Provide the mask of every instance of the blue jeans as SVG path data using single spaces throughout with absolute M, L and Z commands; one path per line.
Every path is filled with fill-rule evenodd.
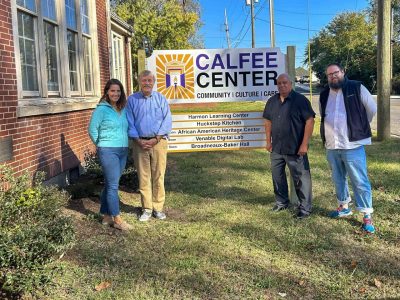
M 112 216 L 116 216 L 120 214 L 119 205 L 119 198 L 118 193 L 119 181 L 126 164 L 128 153 L 128 147 L 98 147 L 97 151 L 100 161 L 102 168 L 105 184 L 100 197 L 101 202 L 100 213 L 105 214 Z
M 327 159 L 332 170 L 332 178 L 335 185 L 337 199 L 339 204 L 348 204 L 351 200 L 346 175 L 348 174 L 351 182 L 356 204 L 356 209 L 365 213 L 373 213 L 371 187 L 367 172 L 366 156 L 364 146 L 357 147 L 359 148 L 344 150 L 345 149 L 327 150 Z

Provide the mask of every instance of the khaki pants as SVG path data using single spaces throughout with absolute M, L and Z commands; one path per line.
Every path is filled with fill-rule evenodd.
M 134 163 L 138 173 L 139 181 L 139 191 L 141 195 L 142 207 L 144 209 L 159 211 L 162 211 L 164 206 L 165 198 L 164 177 L 166 169 L 167 153 L 167 142 L 165 139 L 161 139 L 159 143 L 149 150 L 143 150 L 135 141 L 133 144 L 133 155 Z

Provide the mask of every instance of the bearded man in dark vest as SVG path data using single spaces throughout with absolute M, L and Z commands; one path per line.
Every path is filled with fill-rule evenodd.
M 371 187 L 367 172 L 367 164 L 365 150 L 365 145 L 371 145 L 371 131 L 370 124 L 377 110 L 377 106 L 370 93 L 360 82 L 351 80 L 346 77 L 343 68 L 338 64 L 331 64 L 325 69 L 329 87 L 321 92 L 319 101 L 321 117 L 320 133 L 326 149 L 327 157 L 332 173 L 332 177 L 335 187 L 338 204 L 338 208 L 331 213 L 331 217 L 340 218 L 352 215 L 352 211 L 348 204 L 352 201 L 349 191 L 347 175 L 350 179 L 352 186 L 356 209 L 364 214 L 362 229 L 370 234 L 376 232 L 373 224 L 371 215 L 373 211 Z

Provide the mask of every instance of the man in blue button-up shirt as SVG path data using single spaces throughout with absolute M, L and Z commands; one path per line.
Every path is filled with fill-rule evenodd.
M 166 217 L 163 208 L 165 200 L 164 177 L 166 168 L 167 152 L 167 138 L 172 128 L 172 118 L 169 106 L 165 97 L 159 93 L 152 90 L 155 82 L 155 77 L 150 71 L 146 70 L 139 74 L 139 82 L 141 91 L 133 94 L 128 97 L 127 112 L 127 116 L 129 127 L 128 131 L 129 137 L 134 140 L 133 147 L 133 156 L 139 179 L 139 189 L 141 196 L 143 212 L 138 221 L 147 221 L 153 216 L 158 219 L 165 219 Z

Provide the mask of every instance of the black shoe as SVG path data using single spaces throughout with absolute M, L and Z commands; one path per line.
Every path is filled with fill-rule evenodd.
M 304 219 L 310 216 L 310 214 L 308 213 L 304 213 L 306 212 L 299 211 L 295 216 L 295 218 L 300 219 Z
M 285 210 L 289 207 L 287 206 L 281 206 L 275 205 L 272 209 L 273 212 L 278 212 L 284 210 Z

